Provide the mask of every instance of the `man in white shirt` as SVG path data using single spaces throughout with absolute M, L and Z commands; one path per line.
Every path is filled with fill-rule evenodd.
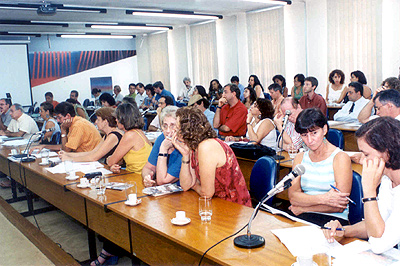
M 143 83 L 137 83 L 136 88 L 137 93 L 135 99 L 136 102 L 138 107 L 140 107 L 144 101 L 144 100 L 147 96 L 145 92 L 145 89 Z
M 0 98 L 0 130 L 6 130 L 8 126 L 12 119 L 10 115 L 11 100 L 6 98 L 2 98 L 1 100 Z
M 381 117 L 385 116 L 389 116 L 398 120 L 400 120 L 400 92 L 397 92 L 399 91 L 392 89 L 388 89 L 390 90 L 385 90 L 381 91 L 373 98 L 375 111 L 376 111 L 376 115 Z M 374 116 L 369 119 L 374 118 L 376 118 Z
M 35 121 L 29 116 L 25 114 L 21 105 L 19 104 L 15 104 L 11 106 L 10 111 L 10 115 L 12 119 L 6 131 L 0 130 L 0 135 L 3 135 L 11 137 L 21 137 L 26 135 L 35 133 L 39 131 L 38 127 Z
M 358 82 L 351 82 L 348 86 L 348 91 L 347 93 L 349 100 L 334 116 L 335 121 L 358 122 L 358 116 L 361 111 L 364 107 L 364 106 L 368 104 L 369 100 L 363 97 L 363 85 Z
M 177 99 L 180 100 L 188 99 L 193 95 L 193 91 L 194 89 L 191 85 L 191 81 L 189 77 L 185 77 L 183 80 L 183 82 L 185 86 L 181 91 Z

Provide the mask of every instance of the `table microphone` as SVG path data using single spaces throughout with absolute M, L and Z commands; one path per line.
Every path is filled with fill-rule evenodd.
M 285 129 L 287 125 L 288 119 L 291 114 L 291 111 L 290 110 L 286 110 L 283 122 L 282 131 L 282 133 Z
M 22 153 L 17 155 L 13 155 L 14 158 L 20 158 L 22 162 L 31 162 L 35 161 L 35 157 L 33 156 L 29 156 L 29 150 L 33 142 L 32 137 L 38 134 L 40 135 L 39 140 L 41 137 L 41 136 L 48 132 L 55 131 L 55 127 L 47 129 L 37 132 L 31 135 L 29 139 L 26 147 Z
M 293 179 L 304 174 L 305 172 L 305 168 L 303 165 L 299 164 L 272 189 L 270 190 L 258 204 L 254 210 L 250 219 L 247 226 L 247 234 L 239 236 L 234 239 L 234 244 L 238 247 L 250 249 L 260 247 L 265 244 L 265 240 L 262 236 L 251 234 L 251 224 L 257 213 L 261 205 L 263 204 L 273 196 L 277 194 L 290 187 Z

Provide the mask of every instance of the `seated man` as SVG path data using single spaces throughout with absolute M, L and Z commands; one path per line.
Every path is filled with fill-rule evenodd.
M 179 108 L 175 106 L 168 106 L 163 109 L 161 113 L 161 121 L 163 133 L 157 139 L 154 144 L 150 155 L 146 164 L 142 170 L 142 176 L 144 184 L 146 187 L 171 183 L 179 181 L 179 177 L 182 159 L 181 153 L 173 146 L 171 139 L 175 133 L 177 124 L 176 112 Z
M 272 100 L 271 101 L 273 105 L 275 111 L 274 114 L 275 115 L 279 112 L 281 104 L 281 103 L 284 98 L 282 94 L 282 87 L 277 83 L 273 83 L 268 87 L 269 93 L 271 97 Z
M 400 94 L 397 90 L 391 89 L 385 89 L 381 90 L 377 89 L 374 96 L 362 110 L 358 116 L 358 118 L 361 123 L 365 123 L 372 119 L 379 117 L 385 116 L 389 116 L 398 120 L 400 120 Z M 371 112 L 375 107 L 376 114 L 371 117 Z
M 46 92 L 45 95 L 45 102 L 47 102 L 53 105 L 53 109 L 54 108 L 60 103 L 58 102 L 54 100 L 53 101 L 53 96 L 52 92 Z
M 0 130 L 6 130 L 8 126 L 12 119 L 10 114 L 11 100 L 6 98 L 2 98 L 1 100 L 0 98 Z
M 78 98 L 79 94 L 77 90 L 72 90 L 70 93 L 70 99 L 74 99 L 80 106 L 81 104 L 78 100 Z
M 304 96 L 301 97 L 299 101 L 301 108 L 304 109 L 315 107 L 320 109 L 324 115 L 325 114 L 327 113 L 327 107 L 325 99 L 320 95 L 315 93 L 315 91 L 318 85 L 318 80 L 314 77 L 310 76 L 310 77 L 305 78 L 304 84 L 303 91 Z
M 358 82 L 351 82 L 348 86 L 348 90 L 347 95 L 349 100 L 334 116 L 335 121 L 358 122 L 358 116 L 362 109 L 368 104 L 369 100 L 363 97 L 363 85 Z
M 196 94 L 191 97 L 188 103 L 188 107 L 193 106 L 201 110 L 205 115 L 210 125 L 213 125 L 213 121 L 215 113 L 209 110 L 208 108 L 210 105 L 209 101 L 205 98 L 203 98 L 200 94 Z
M 158 100 L 157 116 L 153 119 L 148 128 L 148 131 L 156 131 L 161 130 L 160 119 L 160 115 L 163 109 L 168 106 L 174 106 L 172 98 L 168 96 L 163 96 Z
M 40 148 L 44 147 L 49 149 L 58 151 L 61 149 L 67 152 L 87 152 L 93 150 L 101 141 L 101 137 L 99 132 L 93 124 L 87 120 L 81 117 L 75 115 L 75 111 L 73 105 L 67 102 L 62 102 L 55 108 L 54 113 L 56 116 L 57 120 L 61 125 L 61 144 L 57 145 L 49 145 L 41 146 Z
M 283 148 L 281 144 L 282 143 L 279 138 L 278 146 L 282 148 L 287 151 L 292 147 L 296 149 L 301 148 L 304 144 L 301 138 L 300 134 L 295 131 L 295 124 L 297 117 L 302 110 L 302 109 L 299 103 L 295 98 L 291 97 L 287 97 L 282 101 L 281 106 L 281 112 L 276 115 L 274 119 L 275 124 L 277 129 L 281 134 L 283 139 Z M 287 124 L 283 133 L 282 134 L 283 126 L 283 122 L 284 114 L 286 114 L 286 111 L 290 111 L 288 118 Z
M 175 99 L 172 93 L 164 88 L 164 86 L 162 82 L 160 81 L 158 81 L 153 84 L 153 87 L 156 94 L 155 99 L 157 102 L 161 97 L 162 96 L 170 96 L 173 100 L 173 105 L 176 105 Z
M 0 135 L 2 135 L 12 137 L 21 137 L 25 136 L 26 137 L 31 134 L 35 133 L 39 131 L 38 127 L 35 121 L 29 116 L 25 114 L 21 105 L 19 104 L 15 104 L 11 106 L 10 111 L 10 115 L 12 119 L 7 128 L 7 130 L 3 131 L 4 130 L 0 130 Z
M 214 117 L 213 124 L 214 128 L 218 129 L 220 135 L 224 137 L 229 136 L 244 136 L 246 133 L 246 120 L 248 111 L 244 104 L 240 100 L 240 91 L 238 87 L 234 84 L 228 84 L 224 86 L 222 97 L 219 99 L 217 109 Z

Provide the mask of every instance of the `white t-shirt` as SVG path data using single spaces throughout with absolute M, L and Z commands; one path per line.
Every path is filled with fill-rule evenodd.
M 277 146 L 277 137 L 275 128 L 274 128 L 261 140 L 260 144 L 267 146 L 276 150 Z M 270 119 L 268 118 L 264 118 L 266 119 L 261 120 L 255 125 L 253 129 L 256 134 L 261 124 L 266 120 L 267 120 L 271 121 L 274 126 L 275 126 L 274 122 Z M 249 137 L 249 135 L 247 131 L 246 136 L 248 139 Z M 254 118 L 253 119 L 254 121 Z
M 26 134 L 31 134 L 35 133 L 39 131 L 38 127 L 35 121 L 29 116 L 23 113 L 18 119 L 19 120 L 12 119 L 7 129 L 8 131 L 13 132 L 17 132 L 22 131 L 28 133 Z
M 400 220 L 400 186 L 392 187 L 392 182 L 387 176 L 383 176 L 381 182 L 378 195 L 378 206 L 380 214 L 385 223 L 385 228 L 383 234 L 380 238 L 370 237 L 368 241 L 371 245 L 371 250 L 375 253 L 379 254 L 389 250 L 400 243 L 400 232 L 399 228 Z

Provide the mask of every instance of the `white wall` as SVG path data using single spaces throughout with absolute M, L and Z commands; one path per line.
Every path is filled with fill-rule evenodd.
M 120 85 L 122 90 L 123 95 L 129 94 L 128 90 L 128 86 L 130 83 L 139 81 L 137 70 L 137 56 L 133 56 L 113 63 L 108 64 L 82 72 L 63 78 L 37 86 L 32 88 L 33 102 L 42 103 L 45 99 L 44 94 L 48 91 L 52 92 L 55 100 L 59 102 L 64 101 L 69 97 L 71 90 L 79 90 L 79 96 L 78 100 L 82 103 L 87 98 L 91 99 L 91 95 L 90 78 L 95 77 L 107 77 L 111 76 L 113 85 Z
M 169 51 L 170 71 L 170 76 L 171 92 L 175 95 L 179 95 L 180 89 L 184 89 L 183 78 L 185 77 L 189 77 L 189 65 L 191 65 L 188 61 L 186 31 L 188 27 L 180 27 L 168 32 L 168 40 L 169 44 L 168 47 Z

